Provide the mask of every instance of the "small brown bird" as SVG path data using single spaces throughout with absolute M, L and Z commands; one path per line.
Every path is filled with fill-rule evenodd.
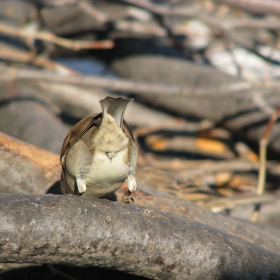
M 127 179 L 128 187 L 128 191 L 123 198 L 123 202 L 129 202 L 129 197 L 132 192 L 136 190 L 135 169 L 138 157 L 138 149 L 131 130 L 123 118 L 126 108 L 134 99 L 117 98 L 107 97 L 100 101 L 102 109 L 102 113 L 89 116 L 83 119 L 72 128 L 66 137 L 62 147 L 60 160 L 62 165 L 61 184 L 62 193 L 67 194 L 74 194 L 99 197 L 115 192 Z

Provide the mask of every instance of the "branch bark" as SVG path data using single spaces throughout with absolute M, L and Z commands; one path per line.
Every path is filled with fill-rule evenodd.
M 59 196 L 47 195 L 43 196 L 6 194 L 0 194 L 0 230 L 1 234 L 0 247 L 0 262 L 11 262 L 58 263 L 83 266 L 92 265 L 120 270 L 154 279 L 203 279 L 207 274 L 207 279 L 267 279 L 273 277 L 280 277 L 280 255 L 273 253 L 246 241 L 198 222 L 150 209 L 133 205 L 126 205 L 105 200 L 71 196 Z

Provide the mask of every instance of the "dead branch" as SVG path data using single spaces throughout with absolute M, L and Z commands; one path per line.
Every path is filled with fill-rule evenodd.
M 105 88 L 111 90 L 134 93 L 135 94 L 155 96 L 161 96 L 165 95 L 170 97 L 175 96 L 197 96 L 201 97 L 208 96 L 223 96 L 239 98 L 249 97 L 253 94 L 260 92 L 264 95 L 266 92 L 264 88 L 260 89 L 260 84 L 253 84 L 249 82 L 243 81 L 232 84 L 227 84 L 226 86 L 190 87 L 164 85 L 138 82 L 135 82 L 131 80 L 91 76 L 79 76 L 75 77 L 71 76 L 59 76 L 53 73 L 42 71 L 37 71 L 29 69 L 23 69 L 11 67 L 5 67 L 7 70 L 5 74 L 6 75 L 1 78 L 8 79 L 18 78 L 16 79 L 35 80 L 39 79 L 41 80 L 87 86 L 93 86 Z M 272 88 L 280 86 L 276 82 L 266 86 L 268 91 Z M 250 92 L 254 89 L 254 93 Z
M 2 238 L 0 244 L 0 262 L 9 262 L 56 263 L 83 266 L 93 265 L 102 267 L 111 268 L 154 279 L 187 279 L 202 279 L 206 274 L 208 279 L 252 279 L 280 277 L 280 255 L 264 249 L 256 245 L 197 222 L 154 210 L 133 205 L 126 205 L 105 200 L 87 198 L 72 196 L 57 196 L 49 195 L 41 196 L 6 194 L 0 194 L 0 229 Z
M 27 52 L 3 43 L 1 43 L 0 46 L 0 58 L 6 61 L 21 62 L 29 63 L 34 65 L 37 66 L 43 67 L 47 69 L 52 69 L 58 72 L 59 73 L 70 75 L 77 75 L 78 73 L 72 69 L 69 68 L 42 56 L 36 56 L 34 52 L 33 51 Z
M 48 42 L 67 48 L 75 50 L 86 49 L 97 49 L 101 48 L 105 49 L 112 48 L 114 43 L 110 40 L 98 41 L 90 41 L 72 40 L 66 39 L 59 37 L 54 34 L 47 31 L 32 31 L 32 32 L 27 30 L 15 28 L 2 24 L 0 24 L 0 33 L 17 37 L 36 39 Z
M 91 88 L 89 89 L 77 86 L 60 83 L 50 83 L 42 80 L 32 83 L 35 87 L 40 89 L 40 91 L 43 95 L 48 96 L 53 100 L 55 104 L 60 104 L 63 110 L 73 114 L 71 110 L 74 106 L 75 110 L 74 115 L 81 117 L 85 117 L 95 112 L 99 112 L 100 110 L 99 100 L 103 99 L 108 96 L 108 92 L 98 88 Z M 133 102 L 130 109 L 126 113 L 127 118 L 131 125 L 144 126 L 153 126 L 168 122 L 175 122 L 176 119 L 168 114 L 148 107 L 136 102 Z M 183 122 L 182 126 L 185 125 L 191 128 L 191 124 L 189 125 Z M 110 96 L 114 96 L 116 97 L 118 96 L 110 92 Z M 79 108 L 79 115 L 77 112 Z M 138 116 L 141 115 L 141 118 Z
M 211 199 L 205 202 L 198 204 L 201 205 L 214 213 L 219 213 L 225 210 L 229 210 L 233 209 L 237 206 L 244 205 L 256 204 L 265 203 L 271 203 L 275 202 L 278 198 L 275 194 L 252 195 L 241 194 L 243 195 L 235 195 L 237 196 L 219 198 Z
M 264 134 L 260 142 L 260 160 L 259 179 L 257 189 L 257 194 L 261 195 L 264 191 L 264 187 L 266 179 L 266 173 L 265 175 L 266 169 L 266 160 L 267 156 L 266 151 L 269 138 L 269 135 L 273 125 L 278 118 L 280 111 L 280 105 L 271 117 L 268 123 Z
M 267 166 L 266 162 L 267 154 L 267 146 L 271 129 L 273 125 L 278 118 L 280 111 L 280 105 L 275 112 L 272 115 L 266 127 L 266 129 L 263 136 L 260 141 L 259 149 L 260 157 L 260 166 L 259 171 L 258 184 L 256 193 L 261 196 L 264 192 L 266 179 L 266 170 Z M 257 221 L 258 218 L 261 205 L 260 203 L 257 203 L 253 212 L 250 220 L 254 222 Z
M 203 164 L 201 164 L 198 168 L 194 168 L 183 171 L 171 172 L 175 179 L 181 182 L 182 182 L 186 181 L 191 178 L 205 175 L 206 174 L 212 174 L 217 172 L 230 171 L 244 171 L 242 172 L 253 170 L 257 170 L 260 164 L 256 163 L 247 161 L 236 160 L 232 160 L 230 161 L 224 161 L 208 164 L 209 163 Z

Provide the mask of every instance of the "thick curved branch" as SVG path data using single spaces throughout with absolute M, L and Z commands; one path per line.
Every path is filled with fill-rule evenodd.
M 0 171 L 2 175 L 0 187 L 1 192 L 18 193 L 45 194 L 60 178 L 60 170 L 59 156 L 19 141 L 0 133 Z M 138 177 L 138 189 L 134 195 L 136 205 L 159 210 L 201 223 L 214 228 L 219 231 L 228 233 L 249 242 L 257 244 L 265 249 L 280 254 L 280 233 L 273 236 L 245 222 L 236 220 L 225 216 L 214 214 L 207 210 L 193 203 L 143 185 L 139 182 L 146 180 Z M 124 185 L 116 194 L 119 202 L 127 190 L 127 186 Z M 143 178 L 146 176 L 144 172 L 139 172 Z
M 0 194 L 0 229 L 1 233 L 0 250 L 0 262 L 58 263 L 87 266 L 92 265 L 120 270 L 154 279 L 187 279 L 203 279 L 207 274 L 207 279 L 254 279 L 276 277 L 280 277 L 280 255 L 263 249 L 256 245 L 198 222 L 143 207 L 104 200 L 71 196 Z

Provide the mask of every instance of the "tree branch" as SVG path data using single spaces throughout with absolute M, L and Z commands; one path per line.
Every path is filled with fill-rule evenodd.
M 201 279 L 207 275 L 207 279 L 252 279 L 276 277 L 280 277 L 280 255 L 263 249 L 256 245 L 198 222 L 150 209 L 134 205 L 125 205 L 104 200 L 72 196 L 55 196 L 51 195 L 39 196 L 30 195 L 0 194 L 0 230 L 1 234 L 0 249 L 0 262 L 62 263 L 72 265 L 92 265 L 120 270 L 154 279 L 187 279 Z
M 0 171 L 2 175 L 0 187 L 0 192 L 19 193 L 44 194 L 59 180 L 61 171 L 59 161 L 59 156 L 16 140 L 0 133 Z M 143 185 L 139 183 L 138 189 L 134 195 L 136 205 L 146 208 L 159 210 L 204 224 L 210 227 L 216 228 L 216 230 L 228 233 L 249 242 L 257 244 L 267 250 L 280 254 L 280 233 L 276 236 L 272 236 L 264 232 L 244 221 L 240 221 L 221 215 L 216 215 L 205 209 L 193 203 Z M 127 186 L 124 185 L 116 194 L 119 202 L 127 190 Z
M 67 48 L 75 50 L 86 49 L 91 49 L 102 48 L 106 49 L 111 48 L 113 47 L 113 43 L 111 40 L 97 41 L 92 41 L 72 40 L 66 39 L 59 37 L 54 34 L 47 31 L 34 31 L 30 32 L 23 29 L 13 28 L 9 26 L 4 24 L 0 24 L 0 33 L 17 37 L 37 39 L 48 42 Z
M 189 86 L 191 87 L 154 84 L 150 83 L 136 82 L 132 80 L 101 77 L 95 76 L 59 76 L 50 72 L 26 69 L 23 69 L 11 67 L 5 67 L 1 66 L 1 68 L 6 70 L 6 74 L 0 79 L 10 79 L 15 78 L 25 80 L 35 80 L 40 79 L 40 80 L 64 83 L 78 85 L 102 87 L 111 90 L 124 92 L 128 92 L 141 95 L 154 96 L 161 96 L 165 95 L 170 97 L 175 96 L 196 96 L 200 97 L 211 96 L 215 97 L 224 96 L 237 98 L 252 97 L 252 90 L 254 90 L 254 94 L 259 93 L 265 94 L 270 92 L 274 88 L 279 87 L 279 82 L 271 83 L 267 85 L 261 84 L 254 84 L 244 81 L 237 82 L 220 86 Z M 262 85 L 264 88 L 259 89 Z

